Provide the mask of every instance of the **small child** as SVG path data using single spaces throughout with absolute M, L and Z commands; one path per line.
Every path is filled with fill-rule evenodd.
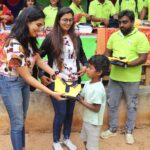
M 95 55 L 90 58 L 88 62 L 89 62 L 89 64 L 87 69 L 87 73 L 88 77 L 92 80 L 86 82 L 84 87 L 82 91 L 81 90 L 80 98 L 79 102 L 84 106 L 83 117 L 83 123 L 81 133 L 81 139 L 83 140 L 87 150 L 100 150 L 99 146 L 100 134 L 100 130 L 103 123 L 103 119 L 105 107 L 106 99 L 106 95 L 104 87 L 100 79 L 100 78 L 108 72 L 109 68 L 109 61 L 107 57 L 103 55 Z

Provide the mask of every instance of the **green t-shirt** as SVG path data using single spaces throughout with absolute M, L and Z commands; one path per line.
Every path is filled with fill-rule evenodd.
M 84 11 L 81 6 L 78 7 L 73 1 L 69 7 L 73 10 L 73 11 L 75 15 L 82 13 L 84 13 Z M 83 15 L 79 22 L 81 22 L 85 23 L 86 21 L 86 19 Z
M 119 31 L 116 32 L 111 35 L 108 41 L 107 46 L 108 49 L 112 50 L 112 56 L 115 57 L 125 57 L 128 61 L 132 61 L 138 58 L 140 53 L 148 53 L 148 52 L 150 48 L 148 40 L 144 34 L 137 29 L 135 28 L 131 33 L 126 36 L 125 36 Z M 141 65 L 130 67 L 125 68 L 113 65 L 112 66 L 110 76 L 111 79 L 113 80 L 125 82 L 137 82 L 141 80 L 141 77 L 142 65 Z
M 106 1 L 102 4 L 97 0 L 95 0 L 91 2 L 89 8 L 89 15 L 92 15 L 98 18 L 104 18 L 108 19 L 115 14 L 116 14 L 116 10 L 112 2 L 108 0 L 104 0 Z M 93 25 L 100 25 L 100 22 L 92 22 Z
M 50 5 L 46 7 L 45 7 L 43 11 L 45 15 L 45 27 L 53 27 L 55 20 L 58 10 L 58 7 L 53 7 Z
M 144 4 L 145 5 L 143 6 L 148 8 L 148 19 L 150 22 L 150 0 L 145 0 Z
M 137 11 L 140 13 L 142 11 L 143 5 L 144 4 L 143 0 L 137 0 L 137 6 L 138 10 L 136 10 L 136 4 L 135 0 L 122 0 L 121 5 L 119 5 L 119 0 L 117 0 L 116 5 L 115 3 L 115 7 L 117 12 L 118 13 L 123 10 L 127 10 L 126 9 L 130 10 L 134 12 L 136 18 L 138 18 L 138 14 Z
M 88 0 L 81 0 L 81 4 L 80 4 L 84 11 L 85 12 L 87 12 L 88 7 L 87 9 L 88 5 Z M 72 2 L 72 0 L 61 0 L 62 6 L 70 6 L 70 5 Z
M 86 101 L 90 104 L 99 104 L 101 105 L 100 108 L 99 112 L 96 112 L 92 111 L 85 107 L 82 109 L 84 109 L 83 112 L 83 121 L 87 122 L 93 125 L 101 125 L 103 124 L 103 120 L 105 108 L 106 100 L 106 95 L 104 87 L 101 81 L 94 83 L 90 83 L 90 81 L 87 81 L 85 84 L 85 85 L 82 91 L 81 92 L 81 96 L 83 96 L 85 101 Z

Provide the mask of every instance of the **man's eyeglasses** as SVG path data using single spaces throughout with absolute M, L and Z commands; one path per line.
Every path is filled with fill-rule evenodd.
M 128 20 L 121 20 L 123 21 L 118 21 L 119 24 L 127 24 L 128 22 Z
M 62 22 L 67 23 L 73 23 L 73 18 L 69 19 L 65 18 L 61 20 Z

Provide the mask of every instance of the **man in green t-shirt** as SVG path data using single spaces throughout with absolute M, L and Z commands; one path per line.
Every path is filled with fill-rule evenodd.
M 107 25 L 107 22 L 111 16 L 112 17 L 115 19 L 117 19 L 116 10 L 113 4 L 110 0 L 94 0 L 92 1 L 91 2 L 89 8 L 89 14 L 91 17 L 92 24 L 95 26 L 97 26 L 101 25 L 102 22 L 104 24 Z
M 141 14 L 140 19 L 144 20 L 145 19 L 147 14 L 148 14 L 148 21 L 150 21 L 150 0 L 145 0 L 144 3 L 144 4 Z
M 117 0 L 115 6 L 117 13 L 118 13 L 122 11 L 127 9 L 133 11 L 136 19 L 138 19 L 142 10 L 144 2 L 143 0 Z
M 86 13 L 84 11 L 81 5 L 81 0 L 72 0 L 72 2 L 70 6 L 69 6 L 72 10 L 73 11 L 75 16 L 74 15 L 75 21 L 75 22 L 79 22 L 86 23 L 87 20 L 90 20 L 90 16 Z
M 108 102 L 109 116 L 109 129 L 103 132 L 101 135 L 102 138 L 108 138 L 116 135 L 116 133 L 118 125 L 118 109 L 121 97 L 124 94 L 126 100 L 127 106 L 127 117 L 125 130 L 126 132 L 126 136 L 125 134 L 127 144 L 133 144 L 134 142 L 133 132 L 135 125 L 136 116 L 138 100 L 138 93 L 140 81 L 141 80 L 142 64 L 145 63 L 149 49 L 149 44 L 148 40 L 144 34 L 134 27 L 134 21 L 135 19 L 134 12 L 129 10 L 125 10 L 121 12 L 120 12 L 118 16 L 120 30 L 112 34 L 109 39 L 107 44 L 107 48 L 106 55 L 110 57 L 114 57 L 118 59 L 117 60 L 116 62 L 111 60 L 112 65 L 113 63 L 110 74 L 110 78 L 108 86 L 108 99 L 107 104 Z M 120 59 L 124 59 L 126 61 L 124 61 Z M 118 61 L 121 63 L 115 63 Z

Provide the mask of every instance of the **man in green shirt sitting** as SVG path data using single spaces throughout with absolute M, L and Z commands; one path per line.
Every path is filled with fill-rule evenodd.
M 77 22 L 81 22 L 85 23 L 87 22 L 85 21 L 90 19 L 90 16 L 86 13 L 84 11 L 81 5 L 79 4 L 81 4 L 81 0 L 72 0 L 72 2 L 70 6 L 70 7 L 73 11 L 75 16 L 75 21 Z
M 144 20 L 147 14 L 148 14 L 148 21 L 150 21 L 150 0 L 145 0 L 144 3 L 144 4 L 141 14 L 140 19 Z
M 116 10 L 113 4 L 110 0 L 94 0 L 92 1 L 91 2 L 89 8 L 89 14 L 91 17 L 92 23 L 94 26 L 98 26 L 102 24 L 102 23 L 107 25 L 107 23 L 110 17 L 114 17 L 112 18 L 117 19 Z
M 108 97 L 107 104 L 108 102 L 109 120 L 109 127 L 107 131 L 102 132 L 101 137 L 104 138 L 108 138 L 116 135 L 116 133 L 118 125 L 118 110 L 121 97 L 124 94 L 127 105 L 127 116 L 126 125 L 125 129 L 126 133 L 125 135 L 127 144 L 133 144 L 134 142 L 133 131 L 135 127 L 135 123 L 137 110 L 138 100 L 138 93 L 140 81 L 141 80 L 142 64 L 146 62 L 147 54 L 149 50 L 149 44 L 148 40 L 144 34 L 134 27 L 134 23 L 135 17 L 133 11 L 125 10 L 121 12 L 120 12 L 118 16 L 120 30 L 112 34 L 109 39 L 107 44 L 107 48 L 106 55 L 111 57 L 122 58 L 126 59 L 127 64 L 123 66 L 118 64 L 114 65 L 113 63 L 110 74 L 110 78 L 108 86 Z
M 133 11 L 136 19 L 138 19 L 142 10 L 144 2 L 143 0 L 117 0 L 115 6 L 117 13 L 118 13 L 122 11 L 127 9 Z

